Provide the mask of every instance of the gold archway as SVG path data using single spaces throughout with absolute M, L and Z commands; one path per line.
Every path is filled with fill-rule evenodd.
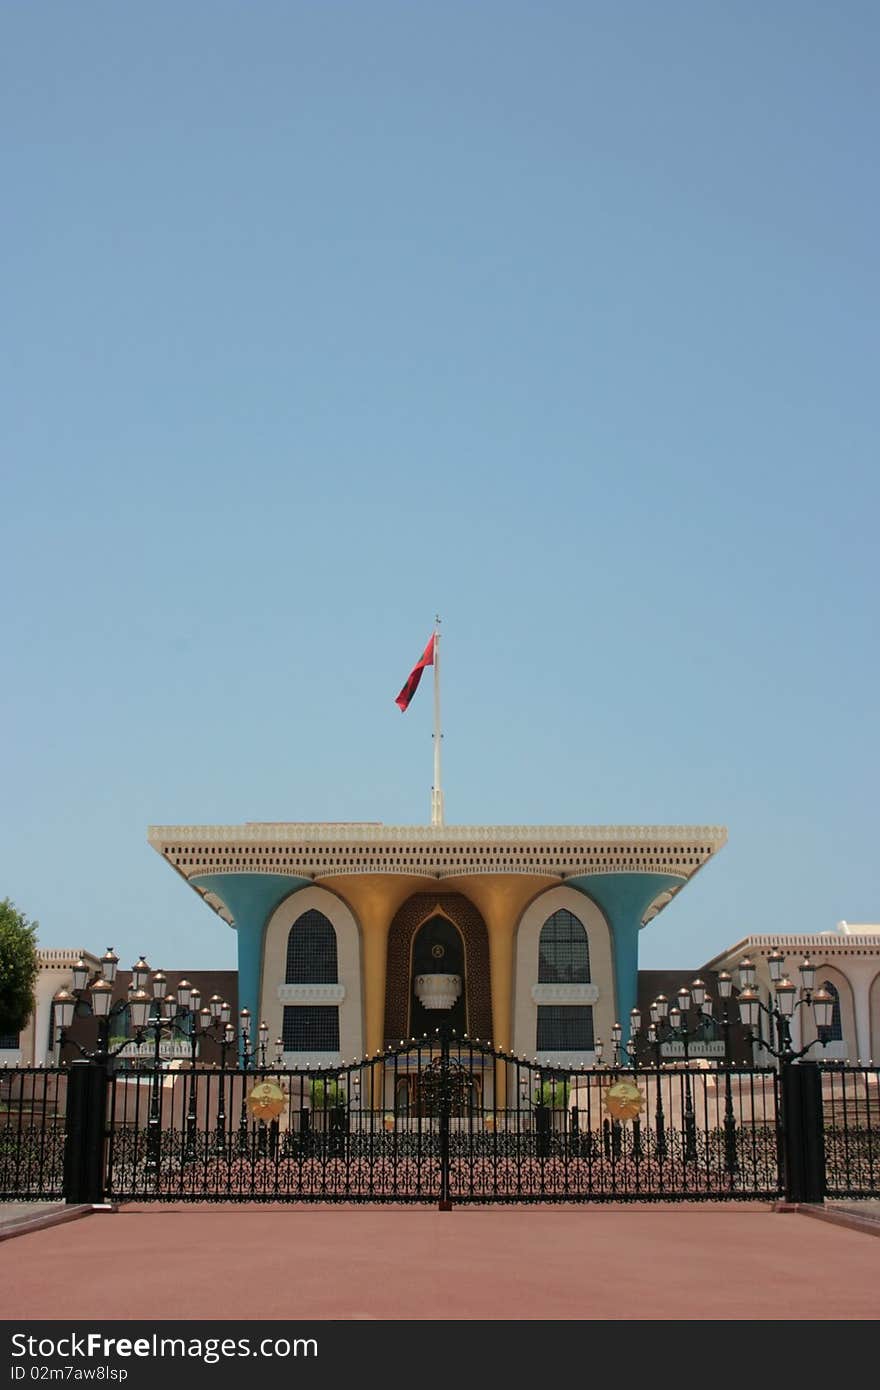
M 467 964 L 465 986 L 467 993 L 467 1015 L 472 1035 L 485 1039 L 492 1038 L 491 988 L 488 935 L 483 919 L 477 908 L 461 893 L 418 893 L 407 899 L 395 915 L 388 933 L 385 1008 L 385 1042 L 395 1044 L 406 1035 L 411 982 L 410 967 L 413 940 L 420 927 L 433 915 L 446 916 L 462 936 Z

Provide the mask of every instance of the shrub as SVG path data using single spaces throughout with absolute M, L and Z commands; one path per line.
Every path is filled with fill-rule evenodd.
M 310 1084 L 310 1097 L 311 1107 L 316 1110 L 328 1109 L 345 1103 L 345 1094 L 340 1082 L 334 1079 L 314 1078 Z
M 567 1108 L 569 1102 L 570 1090 L 569 1082 L 565 1080 L 545 1080 L 535 1092 L 535 1103 L 549 1107 L 559 1109 Z

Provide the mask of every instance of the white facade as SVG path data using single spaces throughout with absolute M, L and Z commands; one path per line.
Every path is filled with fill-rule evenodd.
M 519 922 L 516 938 L 513 1017 L 513 1053 L 525 1056 L 535 1056 L 549 1065 L 578 1067 L 595 1065 L 596 1051 L 539 1053 L 536 1047 L 538 1008 L 542 1005 L 588 1005 L 592 1007 L 594 1036 L 608 1042 L 615 1019 L 615 985 L 612 936 L 607 920 L 596 905 L 575 890 L 559 886 L 540 894 L 526 909 Z M 542 929 L 553 914 L 567 909 L 584 927 L 588 941 L 590 982 L 574 984 L 539 983 L 539 943 Z
M 339 1051 L 284 1051 L 284 1065 L 326 1067 L 357 1058 L 363 1054 L 361 941 L 359 927 L 351 910 L 339 897 L 323 888 L 311 887 L 285 900 L 272 915 L 267 926 L 264 947 L 260 1018 L 268 1023 L 270 1040 L 282 1035 L 285 1006 L 317 1007 L 328 1005 L 338 1006 Z M 287 983 L 285 977 L 288 940 L 292 927 L 309 912 L 320 912 L 331 924 L 335 933 L 338 964 L 337 981 L 320 983 Z

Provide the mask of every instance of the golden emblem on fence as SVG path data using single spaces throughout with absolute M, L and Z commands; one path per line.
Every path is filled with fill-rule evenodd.
M 276 1082 L 263 1081 L 253 1087 L 247 1098 L 247 1103 L 251 1116 L 258 1120 L 271 1121 L 277 1118 L 284 1108 L 286 1099 L 284 1092 Z
M 627 1120 L 637 1118 L 640 1112 L 645 1106 L 645 1100 L 640 1090 L 633 1082 L 622 1080 L 610 1086 L 604 1093 L 603 1098 L 606 1109 L 610 1117 L 617 1120 Z

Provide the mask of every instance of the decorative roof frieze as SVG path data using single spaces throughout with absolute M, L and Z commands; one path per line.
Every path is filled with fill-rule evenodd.
M 483 873 L 533 874 L 561 881 L 568 877 L 604 873 L 659 873 L 687 880 L 726 842 L 726 829 L 715 826 L 677 827 L 620 826 L 488 826 L 390 827 L 374 824 L 247 824 L 240 826 L 187 826 L 151 827 L 148 842 L 187 879 L 214 873 L 268 873 L 322 879 L 345 874 L 402 874 L 416 878 L 446 879 Z

